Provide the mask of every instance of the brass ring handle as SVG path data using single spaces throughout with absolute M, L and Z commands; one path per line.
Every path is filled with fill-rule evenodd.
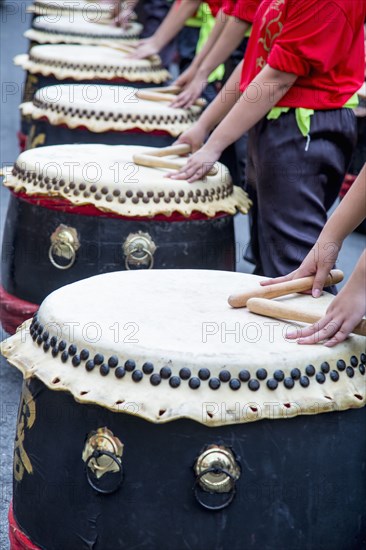
M 197 501 L 204 509 L 211 511 L 219 511 L 224 509 L 229 506 L 232 502 L 236 494 L 236 484 L 237 478 L 232 474 L 228 471 L 220 467 L 212 467 L 202 471 L 197 476 L 193 488 L 194 494 Z M 232 483 L 232 487 L 230 491 L 226 493 L 220 493 L 227 495 L 226 499 L 220 504 L 213 506 L 203 501 L 199 490 L 200 488 L 200 482 L 201 480 L 207 473 L 224 474 L 231 479 Z M 200 492 L 204 495 L 204 490 Z M 215 493 L 210 491 L 210 494 L 215 494 Z
M 69 252 L 71 257 L 69 262 L 65 265 L 61 265 L 57 263 L 53 256 L 57 243 L 52 243 L 50 246 L 48 254 L 49 259 L 53 266 L 61 270 L 66 270 L 72 267 L 75 262 L 76 258 L 76 252 L 73 246 L 73 245 L 66 241 L 61 244 L 66 247 Z
M 130 264 L 131 258 L 135 260 L 136 262 L 137 258 L 139 262 L 142 262 L 148 258 L 149 258 L 149 264 L 147 268 L 148 269 L 152 269 L 154 264 L 154 259 L 153 255 L 150 250 L 144 247 L 140 248 L 138 248 L 130 250 L 126 257 L 125 264 L 126 270 L 131 270 Z M 134 253 L 137 251 L 140 252 L 144 252 L 144 256 L 142 256 L 138 258 L 134 257 Z
M 96 491 L 101 494 L 111 494 L 117 491 L 123 480 L 123 469 L 121 461 L 115 456 L 115 454 L 106 450 L 100 450 L 96 449 L 88 458 L 85 463 L 85 469 L 87 480 L 90 486 Z M 109 488 L 102 488 L 97 486 L 93 480 L 91 476 L 91 470 L 88 466 L 90 461 L 94 458 L 96 462 L 101 456 L 108 456 L 117 466 L 119 475 L 115 485 Z

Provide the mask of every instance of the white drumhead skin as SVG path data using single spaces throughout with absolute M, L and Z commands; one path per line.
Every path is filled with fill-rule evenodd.
M 124 29 L 112 25 L 108 25 L 91 22 L 80 14 L 75 14 L 72 23 L 70 23 L 70 16 L 64 15 L 59 17 L 41 16 L 34 19 L 32 28 L 25 32 L 25 37 L 41 44 L 55 44 L 59 43 L 74 44 L 93 44 L 97 45 L 106 40 L 119 41 L 134 40 L 138 39 L 142 29 L 142 25 L 133 21 Z
M 141 81 L 148 83 L 161 84 L 165 82 L 170 78 L 170 74 L 162 66 L 159 56 L 154 56 L 149 59 L 135 59 L 129 58 L 127 53 L 112 47 L 65 44 L 45 44 L 33 46 L 28 54 L 22 54 L 15 57 L 14 63 L 33 74 L 51 75 L 60 80 L 70 78 L 76 80 L 102 80 L 125 79 L 132 82 Z
M 112 18 L 115 10 L 115 6 L 112 2 L 108 3 L 88 0 L 35 0 L 31 7 L 33 12 L 45 16 L 61 16 L 62 14 L 66 14 L 70 17 L 72 23 L 74 14 L 82 14 L 87 20 L 96 21 L 101 18 Z
M 62 84 L 64 85 L 49 86 L 39 89 L 36 93 L 32 102 L 21 104 L 22 115 L 30 115 L 34 120 L 46 117 L 52 125 L 66 125 L 70 128 L 85 127 L 93 132 L 122 131 L 137 129 L 147 132 L 158 130 L 167 132 L 172 136 L 177 137 L 192 126 L 197 121 L 202 109 L 196 105 L 186 109 L 176 109 L 169 106 L 169 101 L 161 102 L 139 99 L 136 95 L 137 89 L 131 87 L 95 84 Z
M 158 214 L 171 215 L 174 211 L 188 217 L 195 211 L 211 217 L 221 213 L 234 214 L 239 210 L 246 214 L 251 204 L 245 192 L 237 186 L 233 186 L 228 169 L 223 165 L 218 163 L 218 173 L 214 176 L 209 176 L 203 181 L 198 181 L 193 184 L 180 180 L 174 180 L 166 177 L 173 170 L 164 168 L 150 168 L 137 165 L 133 162 L 134 154 L 153 153 L 159 149 L 140 146 L 113 146 L 97 144 L 73 144 L 30 149 L 20 155 L 12 171 L 8 170 L 4 184 L 17 192 L 25 192 L 28 196 L 36 195 L 66 199 L 74 205 L 83 205 L 92 204 L 101 211 L 113 212 L 122 216 L 134 216 L 152 217 Z M 177 157 L 167 157 L 184 165 L 186 161 Z
M 90 371 L 86 370 L 84 360 L 76 367 L 72 365 L 72 356 L 61 361 L 60 353 L 55 357 L 30 337 L 27 322 L 16 335 L 2 345 L 4 355 L 27 376 L 37 376 L 52 389 L 70 391 L 78 401 L 99 404 L 116 411 L 132 413 L 157 423 L 187 417 L 210 426 L 259 420 L 263 418 L 286 418 L 301 414 L 312 414 L 365 406 L 365 374 L 356 366 L 352 368 L 353 376 L 338 367 L 340 359 L 348 365 L 364 360 L 365 337 L 352 336 L 345 342 L 332 349 L 320 345 L 301 346 L 285 338 L 286 329 L 291 324 L 251 314 L 247 309 L 231 309 L 226 301 L 230 294 L 257 288 L 261 278 L 237 273 L 193 270 L 154 270 L 105 274 L 72 284 L 54 292 L 41 305 L 37 319 L 42 334 L 47 330 L 47 338 L 56 335 L 58 339 L 77 346 L 77 354 L 87 348 L 91 359 L 98 353 L 106 365 L 110 356 L 117 356 L 121 367 L 127 360 L 135 362 L 135 370 L 142 372 L 137 382 L 131 372 L 126 372 L 123 378 L 117 378 L 113 368 L 103 377 L 97 365 Z M 304 294 L 280 298 L 301 309 L 322 315 L 332 299 L 331 295 L 325 294 L 318 300 Z M 152 363 L 155 375 L 167 366 L 179 387 L 172 387 L 168 379 L 161 378 L 159 385 L 152 384 L 151 374 L 143 373 L 145 362 Z M 232 389 L 228 380 L 217 383 L 222 370 L 238 381 L 244 370 L 250 374 L 250 382 L 242 380 L 239 389 Z M 273 391 L 267 385 L 267 380 L 273 380 L 275 371 L 282 371 L 285 378 L 294 380 L 293 388 L 287 388 L 282 380 Z M 298 368 L 304 378 L 308 364 L 315 366 L 316 376 L 308 376 L 308 386 L 304 387 L 292 369 Z M 190 369 L 190 379 L 200 379 L 200 386 L 194 390 L 183 376 L 181 369 Z M 208 369 L 208 380 L 199 373 L 201 369 Z M 331 371 L 338 372 L 338 381 L 332 381 Z M 325 371 L 324 380 L 320 382 L 317 375 Z M 251 389 L 254 380 L 257 390 Z

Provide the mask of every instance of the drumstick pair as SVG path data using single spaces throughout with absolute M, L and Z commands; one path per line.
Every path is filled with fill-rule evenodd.
M 230 296 L 227 302 L 234 308 L 248 307 L 251 312 L 272 318 L 303 322 L 313 324 L 320 320 L 321 316 L 306 312 L 301 312 L 297 308 L 286 303 L 274 302 L 270 299 L 281 297 L 289 294 L 311 290 L 314 280 L 314 276 L 309 276 L 282 283 L 261 287 L 254 291 Z M 325 286 L 329 286 L 341 282 L 344 276 L 341 270 L 332 270 L 325 281 Z M 354 329 L 352 332 L 356 334 L 366 336 L 366 320 L 362 320 Z
M 154 88 L 150 88 L 140 89 L 136 92 L 136 96 L 140 99 L 159 102 L 163 102 L 165 101 L 170 103 L 174 101 L 177 95 L 182 91 L 180 87 L 176 86 L 169 86 L 171 87 Z M 198 98 L 194 103 L 194 105 L 203 108 L 206 106 L 207 102 L 202 98 Z
M 135 164 L 148 167 L 158 167 L 179 170 L 184 166 L 184 164 L 175 160 L 168 160 L 163 157 L 174 155 L 180 156 L 189 154 L 191 151 L 191 146 L 188 144 L 178 144 L 156 150 L 152 152 L 148 151 L 145 153 L 136 154 L 132 157 Z M 217 174 L 219 170 L 215 167 L 212 167 L 207 175 L 212 176 Z

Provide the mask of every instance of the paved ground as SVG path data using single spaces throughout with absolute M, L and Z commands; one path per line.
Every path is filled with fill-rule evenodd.
M 25 8 L 29 1 L 14 0 L 10 1 L 0 0 L 1 33 L 0 31 L 1 78 L 2 84 L 0 110 L 1 119 L 0 138 L 0 161 L 2 166 L 13 163 L 17 155 L 17 147 L 16 134 L 19 119 L 18 108 L 21 98 L 21 89 L 23 81 L 23 75 L 21 69 L 13 67 L 12 60 L 15 54 L 25 52 L 28 44 L 21 35 L 29 25 L 29 16 L 25 16 Z M 12 465 L 12 449 L 21 380 L 19 373 L 8 365 L 3 359 L 0 366 L 0 447 L 1 451 L 0 474 L 0 550 L 8 550 L 6 515 L 11 495 Z M 340 257 L 339 266 L 348 277 L 365 243 L 365 239 L 356 233 L 347 240 Z M 236 222 L 238 259 L 242 258 L 242 253 L 248 240 L 248 233 L 246 219 L 242 216 L 238 216 Z M 1 235 L 5 218 L 8 197 L 8 193 L 3 187 L 0 191 L 0 227 Z M 249 272 L 251 267 L 240 260 L 238 264 L 238 270 Z M 6 336 L 0 329 L 0 339 Z

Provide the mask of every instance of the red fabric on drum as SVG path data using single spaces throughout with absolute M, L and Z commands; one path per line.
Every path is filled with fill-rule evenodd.
M 18 131 L 17 134 L 19 148 L 20 152 L 24 152 L 26 148 L 27 137 L 28 136 L 20 131 Z
M 28 537 L 21 531 L 16 522 L 14 517 L 13 512 L 12 504 L 10 504 L 8 517 L 9 525 L 9 532 L 10 550 L 40 550 L 40 548 L 32 543 Z
M 103 217 L 123 219 L 131 221 L 163 221 L 170 222 L 194 220 L 216 219 L 217 218 L 229 215 L 228 213 L 220 212 L 211 218 L 199 212 L 193 212 L 191 216 L 186 217 L 177 212 L 173 212 L 171 216 L 166 216 L 162 214 L 157 215 L 151 218 L 147 216 L 141 217 L 139 216 L 133 217 L 122 216 L 112 212 L 105 212 L 100 210 L 91 204 L 76 206 L 66 199 L 60 198 L 51 198 L 47 196 L 34 195 L 30 196 L 25 193 L 17 193 L 13 192 L 13 194 L 22 200 L 31 204 L 50 209 L 75 214 L 89 216 L 99 216 Z
M 6 291 L 0 284 L 0 323 L 5 331 L 10 334 L 14 334 L 18 326 L 20 325 L 26 320 L 32 317 L 35 311 L 39 309 L 39 305 L 23 300 L 6 292 Z

